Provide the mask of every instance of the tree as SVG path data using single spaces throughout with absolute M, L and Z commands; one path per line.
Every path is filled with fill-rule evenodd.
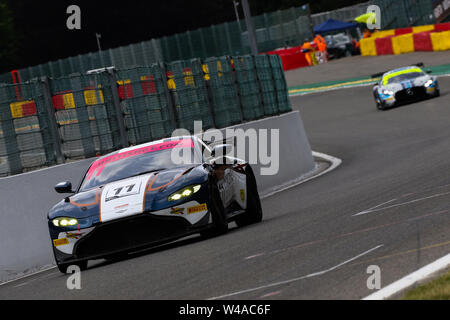
M 6 3 L 0 1 L 0 69 L 2 72 L 6 71 L 10 71 L 11 66 L 13 66 L 17 61 L 17 42 L 11 13 Z

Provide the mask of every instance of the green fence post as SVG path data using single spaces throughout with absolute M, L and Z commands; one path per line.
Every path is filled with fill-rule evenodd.
M 201 59 L 197 59 L 200 64 L 200 69 L 202 73 L 202 83 L 206 92 L 206 94 L 208 106 L 209 113 L 212 121 L 213 128 L 217 128 L 216 124 L 214 108 L 213 97 L 212 90 L 209 81 L 212 81 L 211 80 L 211 74 L 210 76 L 210 80 L 206 80 L 206 74 L 203 68 L 203 62 Z
M 238 102 L 240 117 L 240 121 L 242 122 L 245 120 L 243 111 L 243 107 L 242 103 L 241 94 L 240 88 L 236 73 L 237 72 L 234 66 L 231 62 L 232 58 L 233 57 L 229 56 L 226 58 L 231 70 L 232 76 L 233 85 L 234 85 L 236 93 L 236 98 Z
M 168 83 L 167 72 L 166 63 L 162 62 L 159 63 L 161 74 L 164 84 L 163 82 L 164 93 L 165 93 L 169 109 L 169 112 L 172 125 L 173 128 L 178 128 L 178 119 L 173 96 L 168 87 Z
M 81 141 L 85 157 L 92 157 L 96 155 L 95 145 L 94 143 L 90 126 L 90 122 L 89 116 L 86 105 L 84 96 L 84 92 L 81 81 L 81 76 L 72 76 L 70 79 L 72 90 L 75 102 L 75 109 L 77 117 L 79 129 L 81 137 Z
M 275 101 L 276 113 L 279 114 L 280 114 L 280 109 L 279 105 L 278 92 L 276 84 L 276 81 L 272 64 L 271 59 L 269 55 L 265 55 L 267 58 L 269 65 L 271 75 L 272 83 L 273 86 L 275 90 L 274 93 Z
M 122 148 L 125 148 L 129 146 L 122 109 L 120 103 L 120 99 L 118 93 L 117 81 L 115 71 L 115 69 L 107 69 L 107 74 L 109 79 L 111 92 L 112 96 L 112 100 L 114 107 L 117 122 L 119 130 L 120 139 Z
M 264 114 L 265 116 L 265 111 L 264 104 L 262 88 L 261 83 L 258 72 L 258 69 L 256 64 L 256 60 L 254 55 L 251 55 L 251 60 L 253 64 L 256 80 L 258 87 L 259 98 L 260 104 L 260 110 L 263 116 Z
M 224 25 L 227 41 L 228 49 L 228 54 L 232 54 L 233 53 L 231 41 L 230 36 L 229 24 L 227 21 Z
M 23 168 L 20 155 L 20 150 L 18 145 L 17 136 L 15 129 L 14 122 L 11 111 L 8 99 L 8 88 L 13 88 L 8 85 L 0 86 L 1 93 L 0 95 L 3 99 L 0 106 L 0 120 L 2 131 L 2 139 L 4 140 L 6 155 L 9 165 L 9 174 L 17 174 L 22 172 Z
M 51 97 L 52 96 L 50 91 L 49 78 L 45 76 L 41 78 L 41 88 L 43 95 L 45 105 L 48 118 L 48 122 L 50 131 L 50 134 L 52 138 L 55 152 L 57 161 L 57 163 L 64 163 L 65 159 L 62 151 L 61 138 L 58 132 L 58 128 L 55 116 L 55 111 Z

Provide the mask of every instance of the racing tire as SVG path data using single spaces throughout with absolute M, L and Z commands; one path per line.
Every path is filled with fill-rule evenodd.
M 247 208 L 246 212 L 242 215 L 238 216 L 235 221 L 238 227 L 246 226 L 252 224 L 257 223 L 262 221 L 263 215 L 261 203 L 259 195 L 257 188 L 256 180 L 252 170 L 250 166 L 247 166 L 246 180 L 247 192 Z
M 435 97 L 440 97 L 440 91 L 438 88 L 436 91 Z
M 64 274 L 67 274 L 67 269 L 72 265 L 78 266 L 80 269 L 80 271 L 83 271 L 87 269 L 88 261 L 89 260 L 82 260 L 84 261 L 75 262 L 77 263 L 59 264 L 57 262 L 57 267 L 60 272 Z
M 386 108 L 383 102 L 382 102 L 378 99 L 377 98 L 376 103 L 377 109 L 382 111 L 386 110 Z
M 219 190 L 218 191 L 217 183 L 215 179 L 210 179 L 209 185 L 210 207 L 210 213 L 212 217 L 212 224 L 213 226 L 206 230 L 201 232 L 201 236 L 205 238 L 209 238 L 217 236 L 224 234 L 228 232 L 228 223 L 225 212 L 225 209 L 223 205 Z

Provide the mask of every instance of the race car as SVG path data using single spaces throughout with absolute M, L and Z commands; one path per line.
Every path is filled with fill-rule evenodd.
M 381 77 L 380 81 L 373 88 L 373 93 L 376 105 L 378 109 L 383 110 L 401 104 L 415 101 L 431 97 L 438 97 L 440 94 L 437 78 L 429 75 L 430 71 L 426 72 L 422 69 L 423 65 L 421 63 L 414 66 L 410 66 L 397 69 L 384 73 L 376 74 L 371 77 L 376 78 Z
M 263 215 L 255 177 L 251 167 L 247 162 L 228 156 L 234 145 L 224 143 L 213 146 L 196 136 L 180 136 L 160 140 L 123 149 L 97 159 L 90 166 L 77 189 L 73 191 L 71 182 L 67 181 L 59 183 L 54 188 L 59 193 L 73 193 L 52 207 L 48 213 L 48 224 L 54 256 L 59 270 L 65 274 L 69 265 L 76 265 L 82 270 L 87 268 L 88 259 L 116 259 L 131 252 L 173 241 L 186 236 L 199 233 L 206 238 L 228 232 L 228 222 L 235 221 L 239 227 L 262 221 Z M 182 162 L 173 157 L 175 152 L 183 152 Z

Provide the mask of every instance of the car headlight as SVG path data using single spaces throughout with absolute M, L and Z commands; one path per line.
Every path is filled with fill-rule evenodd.
M 431 80 L 429 80 L 423 85 L 426 87 L 427 87 L 431 86 L 434 82 L 434 81 L 430 79 Z
M 52 220 L 53 225 L 57 227 L 64 227 L 73 226 L 78 224 L 78 220 L 74 218 L 64 217 L 59 217 Z
M 383 94 L 388 95 L 393 95 L 394 93 L 394 92 L 389 90 L 385 90 L 384 89 Z
M 189 186 L 185 187 L 170 195 L 168 198 L 169 201 L 176 201 L 186 197 L 188 197 L 192 195 L 198 191 L 201 187 L 201 185 L 192 185 L 194 186 Z

